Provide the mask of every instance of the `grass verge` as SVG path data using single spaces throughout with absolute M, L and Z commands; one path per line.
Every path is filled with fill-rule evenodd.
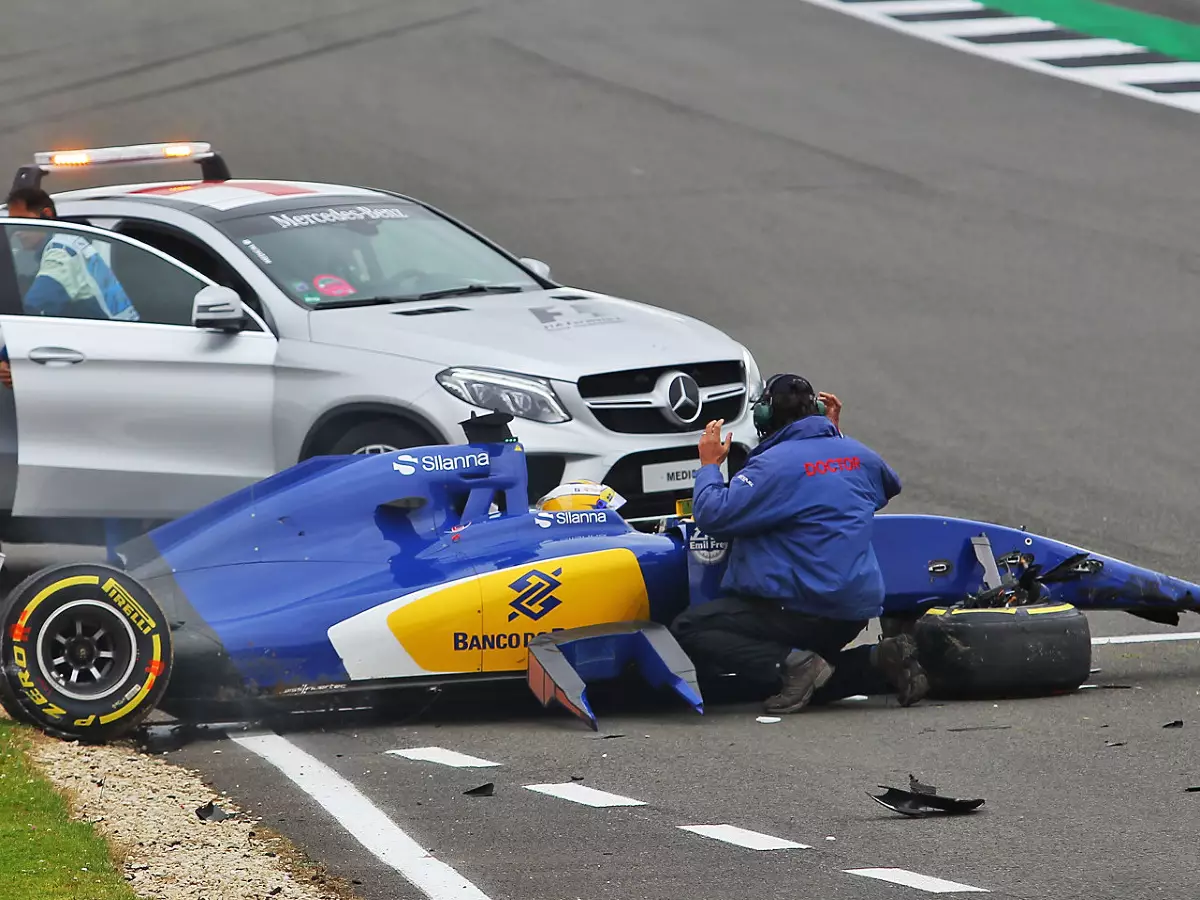
M 0 715 L 0 893 L 7 897 L 43 900 L 138 900 L 115 866 L 106 840 L 95 832 L 91 824 L 71 820 L 67 802 L 47 779 L 32 768 L 25 753 L 29 740 L 25 729 Z

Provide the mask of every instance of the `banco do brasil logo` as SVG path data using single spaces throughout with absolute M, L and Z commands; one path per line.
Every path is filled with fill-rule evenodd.
M 508 620 L 513 621 L 521 614 L 535 621 L 539 620 L 562 603 L 553 593 L 562 586 L 562 582 L 556 577 L 562 575 L 562 568 L 557 568 L 550 575 L 535 569 L 527 572 L 508 586 L 519 595 L 509 604 L 514 611 L 509 614 Z

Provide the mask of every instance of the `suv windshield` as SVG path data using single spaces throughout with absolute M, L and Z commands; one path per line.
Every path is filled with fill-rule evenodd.
M 461 294 L 540 290 L 542 286 L 517 265 L 459 227 L 415 203 L 398 199 L 385 201 L 340 202 L 277 213 L 251 215 L 222 223 L 225 231 L 292 300 L 311 309 L 393 302 Z

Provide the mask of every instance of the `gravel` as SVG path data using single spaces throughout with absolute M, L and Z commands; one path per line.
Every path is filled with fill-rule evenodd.
M 75 818 L 90 822 L 114 847 L 114 857 L 134 891 L 143 897 L 173 900 L 352 900 L 352 891 L 255 818 L 246 815 L 229 797 L 214 793 L 195 772 L 123 744 L 88 746 L 49 738 L 36 732 L 29 756 L 68 798 Z M 211 801 L 233 817 L 216 822 L 203 822 L 196 812 Z

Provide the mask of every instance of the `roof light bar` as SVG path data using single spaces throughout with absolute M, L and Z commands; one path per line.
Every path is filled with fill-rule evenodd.
M 208 142 L 171 142 L 60 151 L 43 151 L 34 154 L 35 163 L 44 170 L 73 169 L 92 166 L 186 160 L 197 161 L 211 158 L 217 155 Z
M 202 180 L 210 182 L 228 181 L 232 176 L 224 159 L 206 142 L 177 141 L 135 145 L 37 152 L 34 156 L 34 163 L 20 166 L 13 180 L 13 188 L 40 187 L 43 177 L 52 171 L 69 170 L 84 170 L 95 167 L 135 164 L 149 164 L 165 162 L 190 161 L 200 164 Z

